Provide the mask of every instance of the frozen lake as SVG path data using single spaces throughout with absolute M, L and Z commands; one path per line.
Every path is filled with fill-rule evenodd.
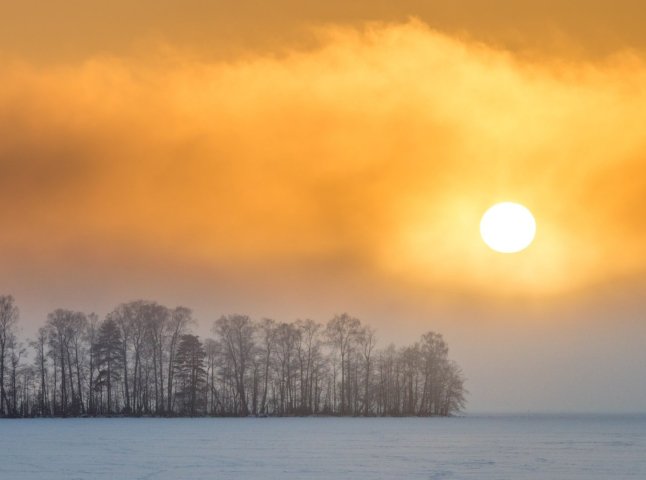
M 14 480 L 135 479 L 238 479 L 242 480 L 263 479 L 353 479 L 493 479 L 586 479 L 646 479 L 646 416 L 545 416 L 470 416 L 458 418 L 388 418 L 374 419 L 352 418 L 188 419 L 48 419 L 0 420 L 0 479 Z

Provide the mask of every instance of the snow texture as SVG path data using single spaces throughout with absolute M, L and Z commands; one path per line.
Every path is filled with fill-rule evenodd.
M 0 480 L 151 479 L 168 480 L 217 479 L 264 480 L 309 479 L 422 479 L 429 480 L 452 479 L 505 480 L 547 479 L 551 480 L 646 479 L 646 416 L 538 415 L 534 416 L 470 416 L 458 418 L 329 418 L 159 419 L 149 418 L 0 420 Z

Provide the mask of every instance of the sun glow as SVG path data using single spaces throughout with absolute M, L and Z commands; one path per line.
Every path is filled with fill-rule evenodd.
M 524 250 L 531 244 L 534 239 L 536 231 L 536 225 L 535 220 L 531 212 L 524 206 L 516 203 L 508 202 L 504 202 L 493 205 L 485 212 L 480 223 L 480 230 L 482 238 L 487 245 L 495 251 L 502 253 L 515 253 Z

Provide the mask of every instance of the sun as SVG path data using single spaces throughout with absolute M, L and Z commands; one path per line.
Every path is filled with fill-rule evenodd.
M 511 202 L 502 202 L 491 206 L 484 214 L 480 223 L 480 230 L 483 241 L 494 251 L 502 253 L 515 253 L 524 250 L 533 242 L 536 232 L 536 223 L 534 217 L 528 208 L 520 204 Z

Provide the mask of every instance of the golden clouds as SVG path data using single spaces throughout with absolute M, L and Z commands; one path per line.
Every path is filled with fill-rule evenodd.
M 594 64 L 516 59 L 512 54 L 450 37 L 414 23 L 353 29 L 326 29 L 320 48 L 279 57 L 260 57 L 232 63 L 212 63 L 189 60 L 179 54 L 150 58 L 97 58 L 76 66 L 38 67 L 11 62 L 0 74 L 0 125 L 4 133 L 0 141 L 0 213 L 10 224 L 0 238 L 4 250 L 27 252 L 47 238 L 51 257 L 71 242 L 118 255 L 123 246 L 210 265 L 268 268 L 279 274 L 284 265 L 296 265 L 314 277 L 344 265 L 390 281 L 484 293 L 556 293 L 625 274 L 639 274 L 646 265 L 646 219 L 640 210 L 645 190 L 646 69 L 640 58 L 622 56 Z M 490 204 L 507 199 L 524 203 L 535 213 L 538 225 L 537 241 L 527 252 L 502 258 L 485 247 L 478 236 L 479 217 Z

